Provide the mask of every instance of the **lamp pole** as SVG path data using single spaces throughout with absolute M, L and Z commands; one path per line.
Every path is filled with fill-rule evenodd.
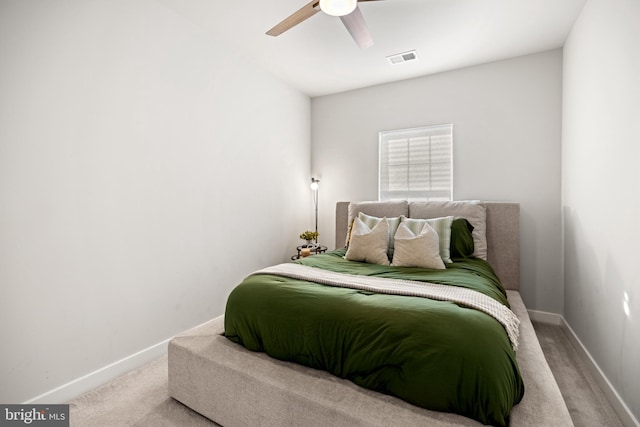
M 319 180 L 315 179 L 316 178 L 311 178 L 311 188 L 313 191 L 313 195 L 315 211 L 315 228 L 316 236 L 315 240 L 316 246 L 318 243 L 318 235 L 317 237 L 318 229 L 318 196 Z

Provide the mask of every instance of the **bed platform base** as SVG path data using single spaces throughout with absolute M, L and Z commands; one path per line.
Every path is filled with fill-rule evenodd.
M 479 422 L 458 415 L 431 411 L 407 403 L 397 398 L 365 389 L 325 372 L 273 359 L 263 353 L 251 352 L 223 337 L 223 318 L 219 317 L 176 337 L 169 343 L 169 392 L 172 397 L 224 427 L 265 426 L 386 426 L 391 425 L 414 426 L 480 426 Z M 508 290 L 508 296 L 513 310 L 520 319 L 520 345 L 517 356 L 526 389 L 524 398 L 512 411 L 510 425 L 514 427 L 540 425 L 573 426 L 570 415 L 545 358 L 526 310 L 518 292 Z

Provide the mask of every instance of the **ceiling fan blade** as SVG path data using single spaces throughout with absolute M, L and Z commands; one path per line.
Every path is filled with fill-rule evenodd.
M 269 30 L 266 34 L 272 36 L 277 36 L 306 20 L 320 11 L 319 0 L 312 0 L 311 2 L 304 6 Z
M 373 40 L 366 24 L 366 22 L 358 6 L 356 6 L 356 9 L 348 15 L 342 16 L 340 18 L 347 29 L 359 47 L 364 49 L 374 45 Z

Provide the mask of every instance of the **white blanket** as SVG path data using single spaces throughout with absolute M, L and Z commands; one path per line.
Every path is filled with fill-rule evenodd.
M 457 303 L 483 312 L 493 317 L 504 326 L 513 347 L 517 351 L 519 332 L 519 319 L 510 309 L 494 299 L 476 291 L 460 287 L 406 280 L 394 279 L 338 273 L 293 263 L 283 263 L 254 272 L 253 274 L 266 274 L 282 276 L 308 281 L 325 285 L 396 295 L 414 296 Z

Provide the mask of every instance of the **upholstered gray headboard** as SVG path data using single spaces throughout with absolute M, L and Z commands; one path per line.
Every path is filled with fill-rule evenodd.
M 487 261 L 491 264 L 506 289 L 519 290 L 520 263 L 520 204 L 515 202 L 482 202 L 486 208 Z M 336 248 L 344 247 L 348 226 L 350 202 L 337 202 L 336 207 L 336 227 L 335 236 Z M 383 202 L 387 205 L 382 207 L 388 217 L 400 215 L 403 208 L 393 202 Z

